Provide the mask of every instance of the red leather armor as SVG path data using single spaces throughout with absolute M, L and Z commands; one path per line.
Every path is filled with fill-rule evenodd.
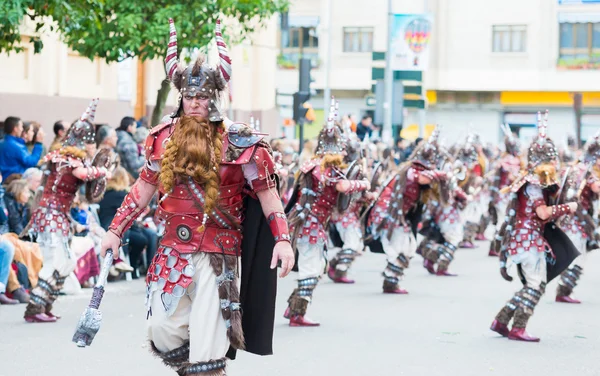
M 72 172 L 75 168 L 82 167 L 83 163 L 81 160 L 66 156 L 60 155 L 60 149 L 48 154 L 44 159 L 45 162 L 51 162 L 50 167 L 50 173 L 47 178 L 39 205 L 36 210 L 32 213 L 30 225 L 32 230 L 37 233 L 50 232 L 60 232 L 65 236 L 69 236 L 70 228 L 69 212 L 76 194 L 83 181 L 75 177 Z
M 507 250 L 512 255 L 520 254 L 527 251 L 538 252 L 544 252 L 550 247 L 543 236 L 543 227 L 546 222 L 538 217 L 536 210 L 540 205 L 546 205 L 547 199 L 541 188 L 530 183 L 527 183 L 521 187 L 517 193 L 518 202 L 516 212 L 516 220 L 514 226 L 510 234 L 510 239 L 507 245 Z M 511 216 L 511 213 L 506 214 Z
M 347 210 L 342 213 L 336 211 L 332 214 L 331 221 L 335 223 L 342 223 L 343 228 L 347 228 L 351 226 L 359 226 L 360 211 L 364 203 L 362 200 L 354 200 L 350 205 Z
M 310 214 L 304 222 L 303 228 L 298 237 L 297 241 L 313 244 L 326 241 L 326 234 L 324 226 L 330 218 L 337 202 L 338 192 L 336 189 L 336 185 L 342 178 L 336 170 L 330 167 L 321 172 L 321 159 L 314 159 L 305 163 L 300 169 L 302 173 L 309 174 L 312 178 L 312 184 L 311 189 L 316 195 L 314 205 L 311 209 Z M 300 191 L 298 194 L 298 202 L 302 201 L 302 196 L 307 193 Z
M 238 157 L 234 160 L 227 160 L 225 151 L 230 147 L 230 133 L 223 134 L 223 155 L 219 171 L 221 181 L 218 206 L 208 217 L 201 232 L 199 230 L 203 224 L 204 212 L 204 193 L 202 188 L 191 179 L 178 179 L 171 192 L 166 192 L 158 180 L 159 168 L 165 147 L 174 130 L 176 122 L 159 125 L 152 130 L 146 141 L 146 157 L 148 162 L 140 175 L 141 179 L 153 185 L 158 185 L 159 202 L 155 217 L 165 223 L 165 232 L 160 241 L 160 248 L 149 269 L 146 281 L 149 286 L 155 286 L 176 298 L 180 297 L 190 284 L 194 273 L 193 266 L 189 264 L 190 254 L 198 252 L 219 253 L 240 256 L 242 238 L 241 225 L 244 213 L 243 200 L 246 194 L 251 194 L 266 189 L 274 189 L 276 185 L 276 167 L 269 151 L 261 144 L 257 142 L 244 148 L 238 148 Z M 251 161 L 256 164 L 257 178 L 252 180 L 252 190 L 249 186 L 243 170 L 244 166 L 250 167 Z M 122 223 L 123 218 L 115 217 L 111 229 L 122 229 L 121 233 L 127 229 L 133 220 L 129 219 L 124 227 Z M 119 215 L 135 217 L 136 208 L 121 207 L 125 211 Z
M 418 182 L 421 172 L 425 170 L 425 168 L 419 164 L 413 164 L 407 171 L 406 181 L 401 191 L 403 202 L 402 207 L 402 211 L 405 215 L 416 205 L 419 200 L 421 192 L 421 187 Z M 394 189 L 399 176 L 396 176 L 386 185 L 376 202 L 374 207 L 371 212 L 368 222 L 368 226 L 379 226 L 387 216 L 390 203 L 399 199 L 397 198 L 391 199 L 394 193 Z M 387 222 L 384 229 L 389 229 L 391 223 Z M 401 224 L 397 222 L 396 226 L 400 226 Z
M 166 192 L 159 183 L 159 203 L 156 213 L 157 218 L 165 222 L 165 232 L 160 242 L 162 246 L 172 248 L 181 253 L 212 252 L 239 255 L 241 243 L 241 224 L 243 217 L 243 200 L 247 183 L 242 166 L 247 165 L 252 161 L 256 164 L 258 178 L 252 181 L 254 192 L 275 187 L 273 176 L 277 173 L 275 164 L 268 150 L 258 143 L 244 149 L 236 160 L 222 159 L 219 172 L 221 181 L 218 208 L 209 214 L 203 232 L 197 231 L 203 224 L 204 193 L 201 187 L 191 179 L 186 180 L 178 179 L 171 192 Z M 142 179 L 152 184 L 157 184 L 159 171 L 151 171 L 150 167 L 151 163 L 160 163 L 167 142 L 174 130 L 174 124 L 164 124 L 153 129 L 146 142 L 146 155 L 149 163 L 141 174 Z M 223 151 L 229 147 L 229 133 L 224 133 L 223 138 Z

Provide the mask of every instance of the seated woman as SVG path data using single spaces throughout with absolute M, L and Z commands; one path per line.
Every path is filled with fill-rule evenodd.
M 126 232 L 124 238 L 124 250 L 129 254 L 131 265 L 135 270 L 133 277 L 136 278 L 140 275 L 138 269 L 142 263 L 141 255 L 146 248 L 147 261 L 149 265 L 156 251 L 158 240 L 156 232 L 151 229 L 144 226 L 141 221 L 144 216 L 139 216 L 140 220 Z M 126 170 L 122 167 L 117 167 L 114 171 L 111 179 L 109 179 L 104 197 L 99 204 L 100 208 L 98 214 L 101 226 L 107 230 L 117 211 L 129 191 L 129 176 Z
M 8 219 L 9 231 L 17 234 L 21 234 L 27 224 L 28 212 L 27 204 L 30 197 L 30 192 L 26 180 L 19 179 L 11 181 L 9 185 L 8 183 L 7 191 L 4 197 L 4 201 L 8 212 Z

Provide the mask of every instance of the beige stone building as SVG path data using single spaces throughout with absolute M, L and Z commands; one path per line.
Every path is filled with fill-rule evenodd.
M 79 116 L 92 98 L 100 97 L 96 121 L 117 127 L 123 116 L 134 116 L 137 120 L 143 116 L 150 117 L 156 100 L 156 94 L 165 72 L 162 59 L 142 63 L 135 59 L 109 64 L 97 58 L 93 61 L 79 55 L 60 42 L 59 35 L 52 33 L 42 36 L 44 47 L 40 54 L 34 54 L 31 44 L 23 43 L 25 50 L 20 53 L 0 54 L 0 122 L 8 116 L 17 116 L 25 120 L 34 120 L 40 122 L 46 131 L 46 143 L 53 139 L 52 126 L 56 120 L 73 121 Z M 234 120 L 247 122 L 251 114 L 261 121 L 261 129 L 271 131 L 276 128 L 279 117 L 275 107 L 275 71 L 277 51 L 277 39 L 278 18 L 274 17 L 264 30 L 259 31 L 243 44 L 229 48 L 233 63 L 233 73 L 231 81 L 231 112 L 228 103 L 224 103 L 225 110 Z M 171 90 L 164 114 L 169 113 L 176 104 L 176 92 Z M 22 33 L 25 43 L 32 34 L 25 24 Z M 209 62 L 216 62 L 216 47 L 208 55 Z

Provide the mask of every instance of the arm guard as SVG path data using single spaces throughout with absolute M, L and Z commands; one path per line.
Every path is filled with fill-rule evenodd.
M 276 242 L 286 241 L 291 243 L 291 238 L 289 232 L 288 224 L 286 216 L 283 212 L 272 212 L 267 218 L 270 228 Z
M 550 218 L 548 219 L 553 220 L 559 218 L 562 216 L 570 213 L 569 205 L 565 204 L 560 204 L 562 205 L 553 205 L 552 208 L 552 213 Z
M 365 181 L 359 180 L 350 180 L 350 188 L 344 193 L 351 194 L 357 192 L 365 191 L 367 188 L 367 184 Z
M 82 180 L 87 181 L 92 181 L 105 176 L 107 171 L 105 168 L 101 168 L 93 166 L 91 167 L 87 167 L 86 170 L 86 175 L 84 179 Z
M 138 217 L 142 214 L 146 207 L 141 207 L 138 203 L 135 197 L 135 187 L 128 193 L 114 218 L 109 227 L 109 230 L 119 237 L 122 237 L 123 233 L 127 231 Z

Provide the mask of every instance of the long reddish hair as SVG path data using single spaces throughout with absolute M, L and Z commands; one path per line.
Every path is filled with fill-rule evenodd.
M 165 148 L 159 178 L 161 183 L 166 191 L 170 192 L 173 188 L 177 179 L 186 179 L 191 176 L 203 189 L 205 193 L 204 213 L 211 213 L 217 204 L 220 181 L 219 168 L 221 159 L 223 143 L 222 134 L 224 127 L 223 123 L 212 123 L 198 117 L 190 116 L 182 116 Z

